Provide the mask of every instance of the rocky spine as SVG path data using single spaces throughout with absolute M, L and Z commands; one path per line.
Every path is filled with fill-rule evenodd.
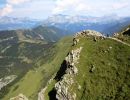
M 82 47 L 75 49 L 68 53 L 68 55 L 65 59 L 66 63 L 68 64 L 66 64 L 67 66 L 67 70 L 66 68 L 65 74 L 62 78 L 62 80 L 61 80 L 55 84 L 56 96 L 57 99 L 60 100 L 75 100 L 76 98 L 76 94 L 74 93 L 70 93 L 70 87 L 73 83 L 74 85 L 74 80 L 73 80 L 76 74 L 78 74 L 78 70 L 76 66 L 76 64 L 77 64 L 80 57 L 80 53 L 82 49 Z M 73 42 L 75 42 L 74 40 Z M 79 43 L 79 40 L 78 41 Z

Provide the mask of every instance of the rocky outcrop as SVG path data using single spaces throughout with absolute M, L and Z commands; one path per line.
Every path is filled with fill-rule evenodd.
M 7 38 L 0 40 L 0 43 L 10 40 L 12 40 L 16 37 L 10 37 L 8 38 Z
M 130 36 L 130 28 L 128 28 L 123 32 L 122 33 L 123 35 L 127 35 Z
M 54 74 L 53 76 L 47 83 L 46 87 L 42 89 L 41 90 L 38 94 L 38 100 L 45 100 L 45 96 L 44 95 L 47 88 L 49 84 L 53 81 L 54 77 Z
M 77 33 L 76 34 L 73 39 L 73 46 L 77 45 L 80 39 L 80 37 L 87 37 L 92 36 L 94 41 L 96 42 L 96 41 L 100 39 L 101 40 L 106 38 L 107 37 L 102 34 L 98 32 L 91 30 L 85 30 Z
M 0 90 L 7 85 L 16 79 L 17 76 L 15 75 L 11 75 L 0 79 Z
M 98 32 L 91 30 L 86 30 L 76 33 L 76 37 L 79 36 L 98 36 L 101 37 L 99 36 L 104 37 L 104 35 L 99 32 Z
M 47 88 L 47 85 L 45 88 L 41 90 L 38 94 L 38 100 L 45 100 L 44 94 Z
M 79 41 L 79 39 L 75 37 L 73 39 L 73 46 L 77 45 Z
M 10 99 L 11 100 L 29 100 L 25 95 L 21 94 L 19 94 L 19 95 Z
M 80 56 L 80 53 L 82 49 L 82 47 L 79 48 L 75 50 L 72 50 L 65 59 L 67 63 L 67 67 L 68 67 L 66 71 L 66 73 L 73 74 L 77 74 L 78 72 L 78 71 L 75 65 L 76 64 L 78 63 L 78 60 Z
M 78 62 L 79 56 L 80 58 L 80 53 L 82 49 L 82 47 L 76 49 L 71 51 L 65 59 L 67 67 L 65 74 L 62 78 L 63 79 L 55 84 L 56 94 L 56 98 L 59 100 L 75 100 L 76 98 L 76 94 L 71 92 L 70 91 L 71 85 L 73 85 L 74 81 L 74 79 L 73 81 L 75 75 L 78 74 L 78 70 L 76 66 L 76 65 Z

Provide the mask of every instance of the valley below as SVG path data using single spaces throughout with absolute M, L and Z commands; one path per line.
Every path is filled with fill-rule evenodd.
M 0 0 L 0 100 L 130 100 L 130 0 Z
M 87 28 L 82 30 L 82 24 L 75 27 L 76 23 L 79 24 L 76 20 L 70 21 L 72 19 L 66 19 L 66 16 L 63 17 L 64 21 L 62 19 L 57 22 L 56 23 L 54 19 L 62 17 L 60 16 L 56 16 L 50 18 L 42 25 L 29 29 L 4 30 L 0 31 L 0 100 L 129 100 L 130 98 L 130 41 L 130 27 L 126 23 L 129 19 L 126 20 L 119 25 L 115 24 L 110 27 L 111 23 L 109 23 L 108 27 L 103 28 L 103 26 L 97 22 L 101 19 L 96 18 L 96 24 L 100 26 L 97 27 L 91 23 L 92 26 L 98 29 L 101 29 L 98 27 L 102 27 L 102 30 L 98 32 Z M 65 24 L 69 21 L 72 24 Z M 70 26 L 73 29 L 70 32 Z M 81 23 L 83 19 L 80 19 Z M 113 22 L 117 24 L 117 21 Z M 112 27 L 112 30 L 108 30 L 111 28 Z M 106 20 L 103 22 L 106 23 Z

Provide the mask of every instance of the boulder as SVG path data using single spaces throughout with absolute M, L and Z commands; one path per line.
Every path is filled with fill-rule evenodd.
M 99 32 L 97 32 L 93 30 L 86 30 L 76 33 L 75 37 L 82 36 L 91 36 L 104 37 L 104 35 Z
M 21 94 L 19 94 L 19 95 L 10 99 L 11 100 L 29 100 L 25 95 Z

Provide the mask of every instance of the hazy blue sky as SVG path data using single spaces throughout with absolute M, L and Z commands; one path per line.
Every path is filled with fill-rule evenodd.
M 54 14 L 58 14 L 75 15 L 79 15 L 100 16 L 112 14 L 116 14 L 119 16 L 130 16 L 130 0 L 0 0 L 0 16 L 4 16 L 21 17 L 27 17 L 39 19 L 43 19 Z

